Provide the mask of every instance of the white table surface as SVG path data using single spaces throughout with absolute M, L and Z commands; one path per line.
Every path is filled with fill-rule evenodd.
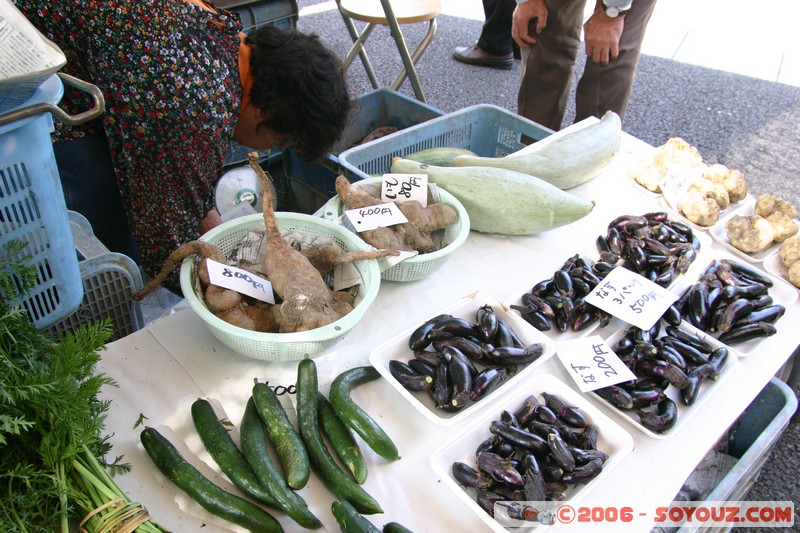
M 190 405 L 198 396 L 216 400 L 237 425 L 255 378 L 286 387 L 295 383 L 297 363 L 267 363 L 234 353 L 213 337 L 192 310 L 185 307 L 146 328 L 108 345 L 98 369 L 117 380 L 119 387 L 107 389 L 103 394 L 113 402 L 106 429 L 112 434 L 113 456 L 122 454 L 134 469 L 117 480 L 131 497 L 145 505 L 156 520 L 175 531 L 206 532 L 239 530 L 196 507 L 159 474 L 138 443 L 141 427 L 133 427 L 142 415 L 146 424 L 160 428 L 218 483 L 231 488 L 204 451 L 191 423 Z M 595 258 L 594 240 L 617 215 L 663 210 L 659 201 L 626 178 L 633 153 L 641 150 L 644 144 L 626 135 L 621 153 L 599 177 L 571 191 L 597 202 L 589 216 L 571 225 L 535 236 L 506 236 L 471 233 L 467 241 L 442 268 L 423 280 L 410 283 L 383 282 L 377 298 L 362 321 L 339 343 L 316 358 L 321 388 L 325 393 L 333 377 L 347 368 L 367 364 L 371 349 L 428 318 L 464 296 L 479 290 L 502 299 L 552 274 L 558 263 L 579 252 Z M 763 341 L 757 352 L 741 359 L 674 436 L 657 440 L 623 423 L 619 414 L 599 400 L 589 400 L 633 436 L 634 450 L 600 482 L 589 485 L 582 495 L 582 501 L 626 505 L 651 514 L 657 505 L 667 505 L 702 458 L 780 368 L 800 341 L 800 333 L 788 325 L 800 323 L 800 305 L 795 300 L 778 324 L 778 334 Z M 382 505 L 386 513 L 369 517 L 378 526 L 394 520 L 417 532 L 486 531 L 488 526 L 432 473 L 430 457 L 458 428 L 441 427 L 426 419 L 384 379 L 357 388 L 353 396 L 393 437 L 403 458 L 390 464 L 364 447 L 371 471 L 364 486 Z M 309 485 L 299 492 L 324 524 L 323 530 L 339 531 L 329 507 L 334 498 L 313 474 Z M 577 390 L 556 356 L 538 367 L 536 374 L 552 374 Z M 723 250 L 709 238 L 696 263 L 704 265 Z M 303 531 L 283 514 L 275 513 L 287 531 Z M 502 395 L 480 409 L 503 410 Z M 282 397 L 293 418 L 292 403 L 289 395 Z M 634 529 L 650 530 L 650 524 Z

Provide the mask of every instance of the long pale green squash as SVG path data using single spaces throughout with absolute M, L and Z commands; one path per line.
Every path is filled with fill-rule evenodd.
M 570 132 L 551 142 L 545 142 L 539 148 L 534 144 L 515 153 L 502 157 L 458 156 L 451 161 L 451 166 L 482 166 L 503 168 L 535 176 L 552 184 L 561 189 L 568 189 L 586 182 L 597 176 L 613 159 L 618 152 L 621 142 L 621 121 L 617 114 L 609 111 L 597 122 Z
M 431 165 L 442 166 L 450 166 L 451 161 L 458 156 L 465 155 L 476 156 L 477 154 L 468 149 L 447 147 L 434 147 L 405 155 L 404 158 Z
M 538 178 L 510 170 L 491 167 L 441 167 L 423 164 L 406 159 L 395 158 L 390 169 L 394 173 L 426 174 L 429 180 L 449 192 L 461 202 L 469 216 L 471 229 L 481 232 L 507 234 L 533 234 L 543 232 L 569 224 L 587 215 L 593 208 L 594 202 L 566 192 Z

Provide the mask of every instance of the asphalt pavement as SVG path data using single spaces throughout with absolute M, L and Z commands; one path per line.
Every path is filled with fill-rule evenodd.
M 800 62 L 781 20 L 796 20 L 797 2 L 768 0 L 770 9 L 736 8 L 740 0 L 669 1 L 660 3 L 652 20 L 623 127 L 626 132 L 650 144 L 659 146 L 671 137 L 681 137 L 697 147 L 706 162 L 718 162 L 745 173 L 753 194 L 772 192 L 800 206 Z M 479 0 L 446 0 L 436 36 L 417 66 L 428 103 L 446 113 L 487 102 L 515 112 L 520 62 L 510 70 L 498 70 L 461 64 L 451 58 L 454 47 L 476 42 L 483 21 Z M 800 424 L 792 422 L 778 443 L 746 499 L 760 501 L 800 501 Z M 343 57 L 352 44 L 333 1 L 300 0 L 299 30 L 318 34 L 328 46 Z M 388 85 L 400 68 L 400 60 L 387 28 L 378 27 L 368 41 L 367 49 L 381 83 Z M 354 95 L 373 90 L 357 59 L 348 71 L 348 81 Z M 404 36 L 412 48 L 425 32 L 421 25 L 403 26 Z M 759 23 L 767 10 L 774 25 L 769 26 Z M 571 96 L 565 126 L 575 114 Z M 408 81 L 399 91 L 414 97 Z M 584 59 L 580 58 L 576 71 L 580 73 Z

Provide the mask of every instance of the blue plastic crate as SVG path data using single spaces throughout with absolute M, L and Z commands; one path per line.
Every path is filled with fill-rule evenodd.
M 24 104 L 0 116 L 0 160 L 0 247 L 15 239 L 26 243 L 24 251 L 15 259 L 21 262 L 27 257 L 37 271 L 36 285 L 21 303 L 38 329 L 43 329 L 71 314 L 80 305 L 83 295 L 81 276 L 59 175 L 54 157 L 50 135 L 53 125 L 51 114 L 46 112 L 4 123 L 3 117 L 9 117 L 12 112 L 39 104 L 58 104 L 63 94 L 63 85 L 58 75 L 51 75 Z
M 313 214 L 331 198 L 336 195 L 335 184 L 336 178 L 339 174 L 331 161 L 315 162 L 305 162 L 299 159 L 292 149 L 284 151 L 282 158 L 282 169 L 285 176 L 287 185 L 286 200 L 286 209 L 293 211 L 308 214 Z
M 392 127 L 402 131 L 409 128 L 442 116 L 443 111 L 393 90 L 385 88 L 381 88 L 370 92 L 365 93 L 358 98 L 355 104 L 354 118 L 348 125 L 340 138 L 331 150 L 331 154 L 335 157 L 354 146 L 375 130 L 382 127 Z M 392 136 L 399 134 L 395 132 Z
M 525 146 L 525 138 L 539 140 L 553 133 L 552 130 L 494 105 L 481 104 L 439 117 L 365 144 L 348 149 L 339 155 L 339 164 L 351 181 L 389 173 L 392 158 L 401 157 L 414 152 L 437 147 L 465 148 L 485 157 L 500 157 L 519 150 Z

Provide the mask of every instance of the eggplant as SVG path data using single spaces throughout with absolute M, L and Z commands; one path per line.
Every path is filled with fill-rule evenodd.
M 556 415 L 560 419 L 569 425 L 576 428 L 583 428 L 589 425 L 588 419 L 574 407 L 563 401 L 559 396 L 545 392 L 541 392 L 546 404 Z
M 429 346 L 431 341 L 430 336 L 431 331 L 437 323 L 446 318 L 451 318 L 453 315 L 445 314 L 440 314 L 426 321 L 412 332 L 409 337 L 408 346 L 412 351 L 423 350 Z
M 391 374 L 402 386 L 408 390 L 419 392 L 429 390 L 434 385 L 434 379 L 429 375 L 420 373 L 403 361 L 397 360 L 391 360 L 388 366 Z

